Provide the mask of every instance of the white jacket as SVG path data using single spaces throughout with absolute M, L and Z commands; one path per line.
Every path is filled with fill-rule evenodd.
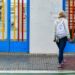
M 63 37 L 67 36 L 67 38 L 70 38 L 70 35 L 68 26 L 68 22 L 66 18 L 58 18 L 55 22 L 55 36 L 59 36 L 59 38 L 63 38 Z M 58 25 L 60 25 L 63 21 L 64 23 L 65 30 L 63 32 L 59 32 L 59 29 L 57 29 Z M 64 34 L 64 32 L 65 32 L 65 33 Z

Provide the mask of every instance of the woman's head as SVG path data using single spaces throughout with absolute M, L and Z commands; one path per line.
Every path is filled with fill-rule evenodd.
M 64 12 L 62 10 L 60 13 L 59 11 L 59 15 L 58 18 L 66 18 L 66 16 Z

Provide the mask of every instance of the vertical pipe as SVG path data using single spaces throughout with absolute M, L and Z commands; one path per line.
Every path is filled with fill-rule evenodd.
M 2 40 L 4 40 L 4 28 L 5 30 L 4 26 L 5 27 L 4 23 L 5 15 L 4 17 L 5 13 L 4 4 L 4 0 L 2 0 Z
M 18 42 L 20 39 L 20 0 L 18 0 Z
M 22 42 L 24 39 L 24 0 L 22 0 Z
M 72 5 L 72 39 L 74 39 L 74 0 L 73 0 Z
M 16 40 L 16 0 L 14 0 L 14 40 Z

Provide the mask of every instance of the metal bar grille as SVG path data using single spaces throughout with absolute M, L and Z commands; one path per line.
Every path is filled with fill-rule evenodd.
M 24 0 L 22 0 L 22 42 L 24 39 Z
M 74 39 L 74 0 L 73 0 L 72 5 L 72 39 Z
M 14 11 L 14 40 L 16 40 L 16 0 L 14 0 L 14 9 L 13 7 Z
M 18 42 L 20 39 L 20 0 L 18 0 Z
M 68 0 L 68 19 L 69 31 L 70 29 L 70 0 Z
M 14 41 L 25 41 L 27 39 L 26 34 L 27 36 L 26 25 L 26 16 L 25 18 L 26 14 L 26 10 L 25 12 L 26 8 L 25 6 L 26 4 L 26 0 L 14 0 L 14 3 L 12 0 L 11 5 L 11 13 L 12 11 L 11 16 L 12 14 L 11 21 L 11 25 L 12 23 L 11 27 L 12 25 L 11 32 L 11 39 Z M 13 22 L 13 20 L 14 20 L 14 21 Z
M 0 0 L 0 40 L 5 40 L 5 1 L 4 0 Z
M 66 13 L 68 14 L 67 18 L 68 16 L 68 24 L 71 35 L 71 38 L 74 39 L 75 27 L 75 20 L 74 22 L 75 18 L 75 14 L 74 16 L 75 12 L 74 13 L 75 9 L 75 0 L 66 0 Z

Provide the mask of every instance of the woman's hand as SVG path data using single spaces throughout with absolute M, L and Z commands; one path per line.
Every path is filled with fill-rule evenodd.
M 56 42 L 55 38 L 53 41 Z
M 68 41 L 71 42 L 72 42 L 72 39 L 68 38 Z

